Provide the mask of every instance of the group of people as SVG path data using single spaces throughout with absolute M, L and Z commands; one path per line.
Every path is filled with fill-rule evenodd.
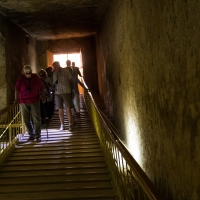
M 30 65 L 25 65 L 23 68 L 23 73 L 17 80 L 15 87 L 15 99 L 14 103 L 19 103 L 23 119 L 26 126 L 27 131 L 29 135 L 29 140 L 41 141 L 41 128 L 43 124 L 48 125 L 51 118 L 54 113 L 54 102 L 58 110 L 60 122 L 60 131 L 65 130 L 64 121 L 64 108 L 66 109 L 66 113 L 68 118 L 69 126 L 69 131 L 72 131 L 74 123 L 75 123 L 74 118 L 75 112 L 80 121 L 80 102 L 78 86 L 79 83 L 83 88 L 84 86 L 77 77 L 82 76 L 80 72 L 78 67 L 76 67 L 74 62 L 67 60 L 66 63 L 67 66 L 63 69 L 58 61 L 53 62 L 52 67 L 45 68 L 47 70 L 41 69 L 38 74 L 32 73 L 32 69 Z

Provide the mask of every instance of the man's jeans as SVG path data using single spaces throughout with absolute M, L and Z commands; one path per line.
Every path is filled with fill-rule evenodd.
M 27 129 L 27 131 L 30 136 L 34 136 L 34 133 L 36 137 L 40 137 L 41 133 L 41 125 L 40 108 L 40 103 L 38 102 L 39 103 L 29 104 L 20 104 L 20 106 L 22 114 L 23 119 Z

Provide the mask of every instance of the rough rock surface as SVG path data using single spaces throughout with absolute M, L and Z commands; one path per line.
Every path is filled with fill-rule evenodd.
M 108 4 L 109 0 L 69 0 L 65 1 L 61 0 L 47 0 L 43 1 L 39 0 L 4 0 L 0 2 L 0 13 L 7 17 L 33 37 L 34 37 L 40 40 L 53 39 L 60 39 L 74 37 L 81 37 L 93 35 L 96 31 L 99 24 Z

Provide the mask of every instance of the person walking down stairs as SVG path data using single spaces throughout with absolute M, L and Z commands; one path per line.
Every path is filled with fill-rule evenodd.
M 71 109 L 71 107 L 73 107 L 72 97 L 73 83 L 72 76 L 66 68 L 61 68 L 60 63 L 57 61 L 56 61 L 52 64 L 54 68 L 53 79 L 53 83 L 55 87 L 55 99 L 57 106 L 59 110 L 59 116 L 61 125 L 59 130 L 65 130 L 64 121 L 64 116 L 63 103 L 65 103 L 67 118 L 68 116 L 69 125 L 69 129 L 71 132 L 73 124 L 73 119 Z
M 41 131 L 40 110 L 40 99 L 41 97 L 43 103 L 45 102 L 44 87 L 43 83 L 42 82 L 37 74 L 32 73 L 32 69 L 30 65 L 25 65 L 23 69 L 23 74 L 19 76 L 15 85 L 15 99 L 14 103 L 19 103 L 23 119 L 26 126 L 27 131 L 29 135 L 29 140 L 33 140 L 36 139 L 36 141 L 40 141 L 41 135 Z
M 47 82 L 46 83 L 47 73 L 44 69 L 41 69 L 38 73 L 39 76 L 44 85 L 45 91 L 45 95 L 46 99 L 45 103 L 42 103 L 42 98 L 40 101 L 41 120 L 42 125 L 45 124 L 48 126 L 49 125 L 49 121 L 51 117 L 51 101 L 53 100 L 50 94 L 50 88 Z
M 78 79 L 78 75 L 80 72 L 78 69 L 78 67 L 75 67 L 75 63 L 73 61 L 72 63 L 74 63 L 71 67 L 71 61 L 69 60 L 66 61 L 68 72 L 69 71 L 71 73 L 74 87 L 73 91 L 74 95 L 73 101 L 74 107 L 70 110 L 72 110 L 72 113 L 76 113 L 77 117 L 77 120 L 80 121 L 80 95 L 78 87 L 78 83 L 82 88 L 88 89 L 86 88 L 85 88 L 84 84 Z

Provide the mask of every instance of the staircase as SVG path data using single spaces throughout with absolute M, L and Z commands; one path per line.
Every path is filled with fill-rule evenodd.
M 58 115 L 58 113 L 56 112 L 47 130 L 43 126 L 41 142 L 32 142 L 28 141 L 28 135 L 24 136 L 22 141 L 19 143 L 14 152 L 5 163 L 0 170 L 0 200 L 48 199 L 83 200 L 96 200 L 100 199 L 107 200 L 112 200 L 116 199 L 111 183 L 109 173 L 106 166 L 99 142 L 92 124 L 90 120 L 82 98 L 81 96 L 81 120 L 73 127 L 73 131 L 58 131 L 60 125 Z M 68 122 L 66 118 L 65 124 L 67 129 Z

